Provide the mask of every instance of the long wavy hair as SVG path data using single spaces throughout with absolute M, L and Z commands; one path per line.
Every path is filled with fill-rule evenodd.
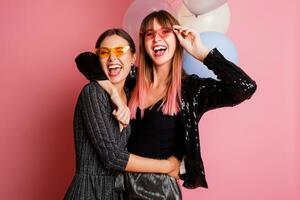
M 177 19 L 172 16 L 171 14 L 163 10 L 159 11 L 155 11 L 146 16 L 142 22 L 140 28 L 140 37 L 139 35 L 140 43 L 139 48 L 140 52 L 139 63 L 137 78 L 137 83 L 132 93 L 131 98 L 129 102 L 129 106 L 131 113 L 131 118 L 134 119 L 136 118 L 136 113 L 138 106 L 141 110 L 141 114 L 143 118 L 144 110 L 141 108 L 144 108 L 144 101 L 147 96 L 147 89 L 153 81 L 153 62 L 147 53 L 144 46 L 145 40 L 144 33 L 149 26 L 153 24 L 155 18 L 162 27 L 171 27 L 174 25 L 180 25 Z M 172 62 L 167 82 L 167 91 L 166 95 L 163 99 L 162 105 L 162 110 L 163 114 L 172 116 L 177 114 L 180 110 L 181 88 L 181 80 L 183 72 L 182 66 L 183 54 L 183 49 L 176 36 L 176 49 L 171 64 Z

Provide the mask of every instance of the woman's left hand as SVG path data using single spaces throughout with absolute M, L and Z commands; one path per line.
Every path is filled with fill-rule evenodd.
M 171 166 L 171 171 L 168 172 L 168 175 L 173 177 L 178 180 L 179 179 L 180 165 L 181 162 L 174 156 L 172 156 L 167 159 L 171 164 L 172 168 Z
M 174 32 L 178 39 L 182 47 L 189 53 L 198 60 L 203 61 L 209 52 L 209 50 L 202 42 L 200 37 L 198 33 L 192 29 L 185 27 L 184 27 L 177 25 L 173 25 L 173 28 Z

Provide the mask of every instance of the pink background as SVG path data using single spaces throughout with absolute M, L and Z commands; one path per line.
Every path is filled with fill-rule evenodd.
M 97 0 L 83 1 L 60 0 L 34 1 L 10 0 L 0 2 L 0 22 L 1 26 L 0 39 L 0 84 L 1 90 L 0 107 L 1 111 L 0 126 L 0 199 L 11 200 L 47 200 L 62 199 L 74 173 L 74 151 L 72 125 L 74 107 L 78 94 L 86 80 L 77 72 L 73 58 L 81 51 L 92 50 L 96 39 L 101 32 L 113 26 L 121 27 L 123 16 L 132 0 Z M 229 5 L 231 9 L 232 19 L 228 34 L 238 47 L 240 66 L 257 81 L 258 89 L 251 100 L 236 107 L 216 110 L 205 115 L 200 123 L 201 142 L 209 189 L 184 190 L 184 199 L 193 200 L 254 200 L 295 200 L 300 199 L 300 180 L 299 113 L 299 61 L 297 57 L 299 52 L 300 16 L 296 11 L 300 6 L 299 0 L 289 0 L 286 6 L 284 1 L 259 0 L 237 1 L 229 0 Z

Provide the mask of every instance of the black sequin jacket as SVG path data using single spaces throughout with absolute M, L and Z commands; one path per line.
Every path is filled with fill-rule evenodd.
M 234 106 L 251 97 L 256 90 L 256 84 L 246 73 L 233 63 L 225 59 L 221 53 L 216 49 L 212 49 L 204 60 L 204 64 L 217 75 L 218 80 L 207 78 L 200 78 L 196 75 L 187 76 L 183 81 L 182 90 L 181 115 L 185 129 L 185 159 L 184 161 L 186 173 L 181 176 L 184 181 L 183 187 L 192 189 L 200 186 L 206 188 L 208 187 L 205 176 L 205 172 L 200 150 L 198 127 L 198 123 L 205 112 L 212 109 L 229 106 Z
M 203 62 L 208 68 L 214 72 L 217 77 L 217 80 L 210 78 L 201 78 L 196 75 L 189 75 L 183 78 L 181 100 L 181 111 L 180 113 L 185 130 L 185 157 L 184 159 L 185 173 L 181 175 L 181 179 L 184 180 L 183 186 L 190 189 L 201 187 L 208 187 L 205 175 L 204 165 L 201 157 L 198 127 L 199 121 L 205 112 L 212 109 L 229 106 L 234 106 L 251 97 L 256 90 L 256 83 L 241 69 L 233 63 L 224 58 L 224 56 L 216 49 L 212 49 Z M 85 62 L 76 62 L 78 67 L 81 72 L 87 71 Z M 129 80 L 129 85 L 135 82 L 135 73 L 132 73 Z M 98 76 L 93 78 L 99 80 L 105 80 L 106 78 L 102 72 Z M 87 74 L 83 73 L 87 78 L 91 80 Z

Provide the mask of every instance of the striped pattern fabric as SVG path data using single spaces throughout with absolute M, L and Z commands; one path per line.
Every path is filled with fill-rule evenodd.
M 108 95 L 100 86 L 97 82 L 91 82 L 84 87 L 81 92 L 75 109 L 74 124 L 75 149 L 76 153 L 76 173 L 68 189 L 64 198 L 66 200 L 118 200 L 123 199 L 123 194 L 119 192 L 114 188 L 116 176 L 124 170 L 128 161 L 129 157 L 126 147 L 130 131 L 130 127 L 125 128 L 121 133 L 119 130 L 119 126 L 117 121 L 112 115 L 113 107 Z

